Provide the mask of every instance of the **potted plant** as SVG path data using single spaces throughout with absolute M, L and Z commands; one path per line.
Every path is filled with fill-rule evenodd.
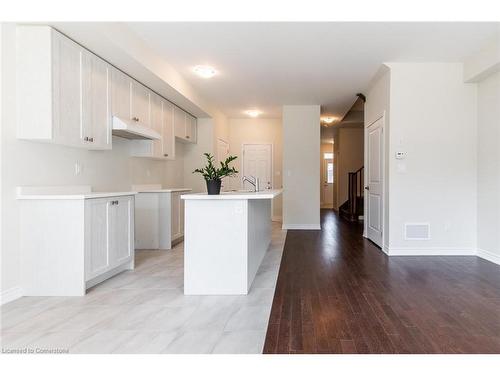
M 233 176 L 239 172 L 233 167 L 229 167 L 229 164 L 237 158 L 237 156 L 229 156 L 224 162 L 220 162 L 220 168 L 216 168 L 214 164 L 214 156 L 208 153 L 203 153 L 207 159 L 207 165 L 199 170 L 199 168 L 194 170 L 193 173 L 198 173 L 202 174 L 206 182 L 207 186 L 207 191 L 209 195 L 216 195 L 220 194 L 221 184 L 221 178 Z

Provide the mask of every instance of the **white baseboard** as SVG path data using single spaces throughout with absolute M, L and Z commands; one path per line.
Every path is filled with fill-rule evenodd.
M 477 253 L 475 249 L 471 248 L 449 248 L 441 247 L 419 248 L 402 248 L 390 247 L 384 246 L 384 252 L 390 256 L 475 256 Z
M 0 305 L 3 305 L 10 302 L 22 297 L 23 295 L 23 291 L 21 287 L 15 287 L 1 292 L 0 297 Z
M 477 256 L 484 259 L 494 263 L 500 265 L 500 255 L 499 255 L 487 250 L 477 248 Z
M 282 222 L 282 216 L 272 216 L 272 221 L 275 222 Z
M 282 229 L 287 230 L 320 230 L 321 228 L 320 224 L 283 224 L 282 227 Z

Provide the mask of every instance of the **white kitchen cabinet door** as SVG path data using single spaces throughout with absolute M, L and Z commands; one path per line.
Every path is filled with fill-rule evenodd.
M 54 31 L 52 34 L 53 48 L 52 54 L 53 64 L 53 105 L 54 113 L 53 124 L 54 128 L 53 141 L 62 144 L 76 146 L 81 146 L 83 142 L 83 131 L 81 119 L 81 64 L 83 48 L 71 40 L 61 34 Z
M 90 148 L 104 150 L 111 149 L 111 118 L 109 104 L 109 66 L 106 62 L 89 52 L 84 50 L 82 57 L 82 128 L 83 142 L 88 144 Z
M 173 118 L 174 124 L 174 131 L 175 137 L 184 142 L 196 143 L 196 118 L 195 118 L 178 107 L 174 107 L 174 114 Z
M 189 114 L 186 114 L 186 138 L 189 142 L 196 143 L 197 128 L 197 124 L 196 119 L 195 117 Z
M 161 97 L 151 92 L 150 98 L 151 116 L 151 125 L 152 129 L 156 131 L 160 134 L 162 134 L 162 121 L 163 101 Z M 152 156 L 155 158 L 163 158 L 163 148 L 162 139 L 157 140 L 152 140 Z
M 175 160 L 175 146 L 174 123 L 173 117 L 174 115 L 174 107 L 170 102 L 163 101 L 162 131 L 162 135 L 163 157 L 170 160 Z
M 86 244 L 85 249 L 85 280 L 87 281 L 107 271 L 111 267 L 110 250 L 111 243 L 109 235 L 110 233 L 111 217 L 113 214 L 113 207 L 110 200 L 106 199 L 93 199 L 85 201 L 85 240 Z
M 130 109 L 131 101 L 131 87 L 132 79 L 126 75 L 122 72 L 115 68 L 111 68 L 112 74 L 112 93 L 111 97 L 112 105 L 112 115 L 113 115 L 125 120 L 131 120 L 131 107 Z
M 181 109 L 175 106 L 174 107 L 173 112 L 173 116 L 174 128 L 175 136 L 181 139 L 185 139 L 185 134 L 186 136 L 185 130 L 186 116 L 185 112 Z
M 112 207 L 109 233 L 110 241 L 110 263 L 112 267 L 114 267 L 129 261 L 133 255 L 133 235 L 134 231 L 133 198 L 129 197 L 122 197 L 112 200 L 111 207 Z
M 131 102 L 131 119 L 135 121 L 144 126 L 150 127 L 150 92 L 147 88 L 136 81 L 132 80 L 131 87 L 131 96 L 130 94 Z

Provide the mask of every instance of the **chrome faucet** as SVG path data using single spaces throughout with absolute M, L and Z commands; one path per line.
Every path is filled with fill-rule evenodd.
M 242 181 L 243 185 L 245 181 L 249 182 L 250 184 L 254 186 L 254 192 L 258 192 L 260 190 L 259 183 L 259 178 L 252 176 L 249 177 L 245 176 L 242 179 Z

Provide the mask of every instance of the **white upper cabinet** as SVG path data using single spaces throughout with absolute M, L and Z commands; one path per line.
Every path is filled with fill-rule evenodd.
M 147 88 L 136 81 L 132 80 L 131 87 L 131 92 L 130 96 L 131 100 L 130 107 L 132 120 L 137 122 L 142 125 L 147 127 L 151 126 L 150 121 L 150 92 Z
M 17 138 L 22 139 L 40 141 L 93 150 L 108 150 L 112 148 L 112 120 L 114 116 L 152 128 L 162 135 L 162 139 L 153 141 L 141 140 L 132 140 L 132 155 L 160 159 L 175 159 L 175 138 L 185 142 L 195 143 L 197 135 L 196 118 L 170 103 L 143 85 L 49 26 L 17 26 L 16 64 L 16 90 Z
M 195 118 L 178 107 L 174 107 L 174 117 L 173 115 L 174 122 L 174 126 L 175 136 L 180 140 L 185 142 L 196 143 L 196 118 Z
M 111 149 L 111 118 L 109 98 L 110 84 L 109 85 L 110 68 L 108 64 L 98 57 L 87 51 L 83 51 L 82 58 L 82 128 L 83 142 L 90 143 L 90 147 L 101 150 L 106 149 Z
M 150 108 L 151 127 L 163 136 L 160 140 L 133 140 L 131 150 L 132 156 L 158 159 L 162 160 L 166 159 L 171 160 L 175 159 L 175 139 L 173 127 L 173 105 L 154 93 L 151 93 Z
M 110 149 L 111 124 L 108 106 L 109 99 L 108 82 L 108 65 L 102 60 L 93 55 L 73 41 L 47 26 L 17 26 L 17 95 L 17 138 L 41 141 L 91 149 Z

